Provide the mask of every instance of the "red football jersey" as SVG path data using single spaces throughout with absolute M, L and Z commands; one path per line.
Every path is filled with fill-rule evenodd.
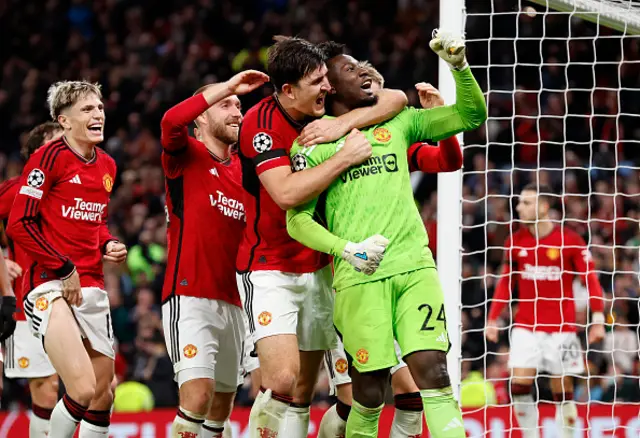
M 188 135 L 188 126 L 209 107 L 203 96 L 199 94 L 173 107 L 163 116 L 161 141 L 163 146 L 162 163 L 166 176 L 166 197 L 168 228 L 168 248 L 167 267 L 163 290 L 163 302 L 175 294 L 221 300 L 237 306 L 241 305 L 235 274 L 235 262 L 239 245 L 246 222 L 245 209 L 242 201 L 241 168 L 238 156 L 233 152 L 226 161 L 221 161 L 209 152 L 203 143 Z
M 329 256 L 314 251 L 304 246 L 290 237 L 286 228 L 286 212 L 275 203 L 259 180 L 259 175 L 264 171 L 282 166 L 290 166 L 289 152 L 303 126 L 291 118 L 284 110 L 274 95 L 264 99 L 247 112 L 241 127 L 239 142 L 239 153 L 242 164 L 242 175 L 247 215 L 247 226 L 238 252 L 237 269 L 241 272 L 260 270 L 273 270 L 291 273 L 305 273 L 314 272 L 329 264 Z
M 584 240 L 574 231 L 556 226 L 550 234 L 538 240 L 525 226 L 505 240 L 505 276 L 501 277 L 496 288 L 488 319 L 495 320 L 508 300 L 508 295 L 516 281 L 519 295 L 517 300 L 518 308 L 513 321 L 516 326 L 543 332 L 576 331 L 575 318 L 575 304 L 573 296 L 573 281 L 577 275 L 584 277 L 592 274 L 594 266 Z M 602 298 L 602 289 L 597 281 L 588 283 L 592 310 L 602 312 L 602 301 L 594 298 Z M 509 275 L 512 270 L 514 275 Z
M 111 236 L 106 225 L 107 208 L 116 173 L 115 161 L 101 149 L 96 147 L 94 156 L 88 160 L 73 151 L 63 137 L 43 145 L 31 156 L 22 172 L 19 190 L 9 217 L 8 234 L 27 254 L 32 262 L 23 275 L 25 291 L 29 291 L 43 283 L 67 276 L 76 268 L 79 275 L 82 287 L 104 287 L 102 256 L 107 243 L 116 239 Z
M 17 193 L 20 187 L 20 177 L 14 177 L 0 184 L 0 221 L 6 222 L 7 221 Z M 29 260 L 25 252 L 19 247 L 9 238 L 9 259 L 15 262 L 25 271 L 30 264 Z M 23 290 L 22 288 L 24 275 L 14 280 L 12 285 L 17 301 L 17 311 L 15 315 L 15 319 L 21 321 L 26 320 L 22 304 Z

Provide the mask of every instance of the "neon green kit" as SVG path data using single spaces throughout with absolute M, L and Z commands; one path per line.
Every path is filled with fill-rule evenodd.
M 486 119 L 486 107 L 483 95 L 469 68 L 453 72 L 456 82 L 458 99 L 455 105 L 425 110 L 408 107 L 390 121 L 361 130 L 373 147 L 372 157 L 363 164 L 351 168 L 336 179 L 321 197 L 288 212 L 288 231 L 293 238 L 313 249 L 334 255 L 334 286 L 337 291 L 333 322 L 342 335 L 346 352 L 354 359 L 354 365 L 361 372 L 388 368 L 397 364 L 393 342 L 396 338 L 404 355 L 421 350 L 447 350 L 449 346 L 444 312 L 443 297 L 424 225 L 414 201 L 406 152 L 411 144 L 424 139 L 439 140 L 478 126 Z M 347 241 L 360 242 L 375 234 L 381 234 L 390 241 L 379 269 L 371 277 L 358 272 L 341 257 Z M 291 150 L 292 162 L 295 171 L 315 166 L 327 160 L 343 147 L 346 137 L 335 142 L 302 149 L 296 142 Z

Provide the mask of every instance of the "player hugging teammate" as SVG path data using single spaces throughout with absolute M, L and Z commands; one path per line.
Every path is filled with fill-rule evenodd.
M 24 273 L 24 310 L 31 330 L 40 340 L 54 368 L 65 384 L 66 392 L 51 413 L 49 438 L 72 438 L 79 422 L 81 438 L 104 437 L 108 432 L 113 395 L 111 385 L 114 373 L 113 335 L 108 298 L 104 286 L 102 262 L 122 263 L 126 257 L 126 247 L 110 235 L 106 225 L 107 207 L 115 178 L 116 168 L 114 161 L 97 145 L 102 142 L 105 117 L 99 85 L 80 81 L 67 81 L 54 84 L 49 90 L 48 101 L 51 116 L 63 129 L 63 136 L 44 145 L 31 155 L 22 173 L 17 194 L 10 214 L 7 232 L 12 241 L 23 250 L 31 262 Z

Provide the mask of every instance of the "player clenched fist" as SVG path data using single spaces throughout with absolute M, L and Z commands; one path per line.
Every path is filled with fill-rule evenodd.
M 465 38 L 437 29 L 433 31 L 432 39 L 429 44 L 431 49 L 441 58 L 449 64 L 454 70 L 464 70 L 468 65 L 465 54 L 466 50 L 464 39 Z
M 104 261 L 118 264 L 123 263 L 126 259 L 127 254 L 127 250 L 125 245 L 116 241 L 112 241 L 107 244 L 105 252 L 103 259 Z
M 348 242 L 342 254 L 342 258 L 353 266 L 356 271 L 364 273 L 366 275 L 373 275 L 380 265 L 384 257 L 384 253 L 390 241 L 381 235 L 374 235 L 359 243 Z
M 345 158 L 352 166 L 360 164 L 368 159 L 372 156 L 372 146 L 363 133 L 356 129 L 353 129 L 347 137 L 342 148 L 337 154 Z

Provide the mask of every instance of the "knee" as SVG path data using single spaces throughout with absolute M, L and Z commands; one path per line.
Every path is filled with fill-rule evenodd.
M 180 388 L 180 406 L 185 409 L 192 412 L 203 415 L 208 411 L 214 391 L 213 381 L 209 379 L 196 379 L 184 383 Z
M 378 408 L 384 401 L 388 377 L 388 369 L 360 374 L 354 371 L 352 384 L 353 390 L 353 398 L 359 403 L 368 408 Z
M 410 354 L 405 359 L 410 369 L 414 380 L 419 389 L 437 389 L 447 387 L 451 385 L 447 368 L 446 353 L 442 351 L 421 351 Z
M 290 367 L 288 368 L 283 368 L 274 373 L 267 379 L 266 373 L 263 373 L 262 379 L 263 381 L 263 386 L 272 390 L 273 392 L 284 395 L 292 395 L 298 378 L 298 371 Z
M 59 382 L 58 376 L 55 374 L 43 379 L 33 379 L 30 383 L 30 387 L 33 404 L 45 408 L 50 409 L 54 408 L 58 400 Z
M 92 373 L 81 378 L 69 383 L 65 382 L 66 391 L 72 399 L 84 406 L 88 406 L 95 396 L 97 387 L 95 377 Z

